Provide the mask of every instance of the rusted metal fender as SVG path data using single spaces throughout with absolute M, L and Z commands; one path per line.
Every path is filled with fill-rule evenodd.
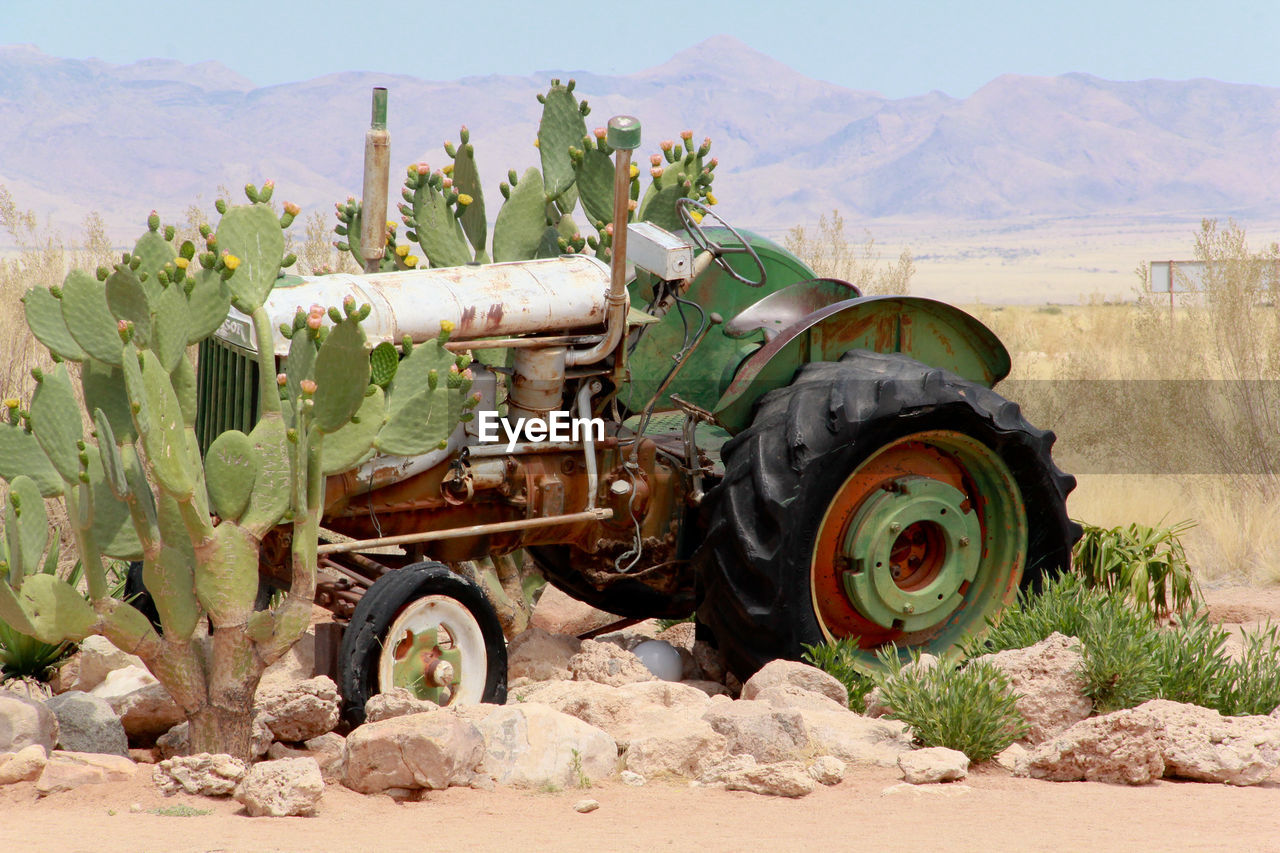
M 766 338 L 766 342 L 741 362 L 713 410 L 722 425 L 732 434 L 748 426 L 755 401 L 768 391 L 788 385 L 803 363 L 838 360 L 848 350 L 864 349 L 885 353 L 902 353 L 929 365 L 941 368 L 990 388 L 1008 375 L 1011 366 L 1008 351 L 990 329 L 967 313 L 946 303 L 921 297 L 881 296 L 846 299 L 818 308 Z M 729 326 L 743 327 L 736 316 Z

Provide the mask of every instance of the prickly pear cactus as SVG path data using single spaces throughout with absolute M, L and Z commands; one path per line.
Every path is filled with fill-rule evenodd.
M 552 80 L 548 91 L 537 96 L 543 107 L 536 143 L 541 167 L 528 167 L 521 176 L 513 168 L 499 188 L 503 198 L 494 221 L 491 240 L 491 259 L 499 262 L 531 259 L 592 250 L 598 257 L 609 259 L 613 229 L 613 150 L 606 144 L 604 127 L 587 132 L 588 103 L 574 95 L 575 81 Z M 399 208 L 409 241 L 417 243 L 431 267 L 442 267 L 489 261 L 486 206 L 469 129 L 461 127 L 458 144 L 448 140 L 444 146 L 447 163 L 435 170 L 425 163 L 409 165 Z M 647 220 L 673 231 L 681 229 L 675 206 L 680 197 L 689 197 L 712 205 L 717 201 L 710 192 L 717 160 L 706 160 L 712 142 L 707 138 L 695 149 L 690 131 L 684 131 L 680 143 L 666 140 L 650 159 L 650 184 L 642 194 L 640 165 L 632 163 L 628 221 Z M 359 263 L 359 205 L 353 198 L 338 204 L 337 247 L 353 252 Z M 404 250 L 396 247 L 394 233 L 390 233 L 382 270 L 406 269 Z M 585 238 L 574 213 L 596 233 Z
M 0 619 L 45 642 L 77 640 L 96 632 L 144 660 L 189 716 L 193 749 L 248 757 L 252 698 L 263 669 L 287 650 L 308 626 L 316 578 L 316 547 L 325 476 L 357 465 L 378 450 L 416 455 L 441 445 L 479 400 L 470 391 L 469 359 L 446 350 L 447 334 L 401 353 L 381 346 L 372 357 L 361 323 L 371 310 L 368 305 L 314 306 L 282 329 L 291 348 L 278 375 L 265 299 L 293 256 L 284 254 L 284 232 L 298 211 L 288 203 L 280 216 L 270 206 L 270 182 L 260 188 L 246 186 L 247 205 L 220 203 L 218 228 L 202 228 L 204 252 L 189 242 L 177 247 L 154 213 L 135 248 L 110 269 L 71 272 L 60 286 L 31 289 L 23 299 L 27 323 L 58 363 L 49 371 L 33 371 L 37 386 L 29 405 L 6 400 L 0 419 L 0 477 L 9 482 L 4 537 L 10 559 L 0 572 Z M 257 345 L 260 420 L 248 434 L 232 430 L 215 437 L 202 460 L 194 431 L 196 382 L 186 349 L 219 328 L 232 305 L 252 318 Z M 37 570 L 50 550 L 43 499 L 57 497 L 64 501 L 87 579 L 88 600 L 67 583 Z M 255 613 L 260 541 L 281 523 L 292 524 L 291 588 L 276 608 Z M 160 631 L 132 606 L 107 595 L 105 558 L 138 560 L 159 613 Z M 80 405 L 67 361 L 79 362 Z

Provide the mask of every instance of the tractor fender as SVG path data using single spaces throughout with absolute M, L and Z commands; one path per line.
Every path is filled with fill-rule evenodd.
M 1008 352 L 995 334 L 976 318 L 949 304 L 928 298 L 904 296 L 873 296 L 846 299 L 817 308 L 779 331 L 770 330 L 764 343 L 741 361 L 713 410 L 721 425 L 734 435 L 750 423 L 755 401 L 766 392 L 789 385 L 797 369 L 807 362 L 835 361 L 853 348 L 886 353 L 901 353 L 931 366 L 941 368 L 989 388 L 1007 376 L 1011 365 Z M 729 325 L 743 326 L 736 317 Z

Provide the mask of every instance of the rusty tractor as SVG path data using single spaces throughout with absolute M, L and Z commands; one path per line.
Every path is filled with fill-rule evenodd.
M 938 301 L 906 296 L 865 297 L 849 283 L 820 277 L 776 243 L 726 224 L 699 199 L 682 198 L 675 231 L 639 221 L 613 231 L 610 264 L 582 252 L 525 261 L 382 271 L 380 228 L 364 228 L 366 275 L 282 276 L 266 303 L 273 325 L 289 323 L 299 305 L 372 305 L 364 327 L 370 341 L 404 359 L 408 348 L 447 335 L 449 350 L 471 353 L 477 418 L 459 420 L 438 449 L 413 457 L 380 452 L 350 471 L 327 479 L 316 603 L 331 611 L 342 630 L 333 660 L 350 723 L 360 723 L 366 698 L 397 685 L 440 703 L 505 700 L 507 637 L 528 624 L 522 562 L 534 563 L 551 585 L 623 619 L 697 617 L 699 635 L 715 644 L 741 679 L 776 657 L 799 659 L 806 645 L 853 637 L 868 662 L 885 644 L 941 652 L 969 638 L 1043 573 L 1066 565 L 1077 531 L 1064 510 L 1073 482 L 1050 459 L 1053 434 L 1036 428 L 992 388 L 1010 372 L 1009 354 L 994 334 L 966 312 Z M 254 423 L 255 346 L 247 318 L 233 312 L 219 332 L 200 346 L 198 435 Z M 615 174 L 613 223 L 628 222 L 626 183 L 640 123 L 616 116 L 607 130 Z M 375 124 L 366 153 L 365 224 L 386 221 L 386 131 Z M 263 593 L 288 586 L 288 535 L 283 528 L 262 543 Z M 289 342 L 277 334 L 276 357 L 285 359 Z

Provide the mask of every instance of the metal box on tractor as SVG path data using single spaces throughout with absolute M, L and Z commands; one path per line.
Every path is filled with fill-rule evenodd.
M 991 389 L 1011 370 L 1008 351 L 985 325 L 948 303 L 910 296 L 866 297 L 847 282 L 818 277 L 802 261 L 762 236 L 733 228 L 701 203 L 685 198 L 677 205 L 684 230 L 673 234 L 643 222 L 615 231 L 611 265 L 581 253 L 535 261 L 279 279 L 266 305 L 274 325 L 290 322 L 297 306 L 341 304 L 348 295 L 373 308 L 363 326 L 371 342 L 429 341 L 452 326 L 447 347 L 483 356 L 472 365 L 479 407 L 525 429 L 517 439 L 482 440 L 482 418 L 458 424 L 442 448 L 409 458 L 380 455 L 326 482 L 317 599 L 343 629 L 335 665 L 349 723 L 360 723 L 368 697 L 397 685 L 438 703 L 505 701 L 507 635 L 523 628 L 521 555 L 563 592 L 624 619 L 696 617 L 698 634 L 722 650 L 730 670 L 744 679 L 772 658 L 800 658 L 806 645 L 853 637 L 868 662 L 885 644 L 943 652 L 975 634 L 1028 584 L 1067 563 L 1078 530 L 1064 510 L 1073 482 L 1050 459 L 1054 435 L 1028 424 L 1018 406 Z M 233 314 L 199 352 L 197 433 L 205 446 L 224 429 L 249 430 L 256 420 L 254 342 L 247 319 Z M 386 220 L 387 136 L 373 129 L 366 150 L 365 222 Z M 278 527 L 261 548 L 262 594 L 288 586 L 288 530 Z M 640 123 L 615 116 L 608 129 L 618 186 L 624 187 Z M 604 424 L 557 437 L 546 425 L 569 416 Z M 616 193 L 614 222 L 627 222 L 626 193 Z M 284 359 L 289 342 L 276 334 L 276 356 Z

